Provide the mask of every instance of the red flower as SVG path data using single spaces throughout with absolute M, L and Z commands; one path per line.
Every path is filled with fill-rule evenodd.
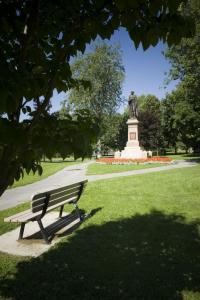
M 172 159 L 168 157 L 164 157 L 154 156 L 156 157 L 146 158 L 138 158 L 134 159 L 124 158 L 100 158 L 96 160 L 97 163 L 114 164 L 120 164 L 137 163 L 141 163 L 162 162 L 160 163 L 165 162 L 163 163 L 171 162 L 172 160 Z

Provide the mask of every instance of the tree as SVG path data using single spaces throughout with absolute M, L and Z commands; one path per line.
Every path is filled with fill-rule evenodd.
M 163 100 L 162 105 L 162 123 L 163 131 L 165 139 L 168 143 L 169 146 L 174 146 L 176 153 L 177 143 L 181 142 L 184 146 L 185 150 L 188 151 L 188 149 L 192 147 L 194 150 L 198 150 L 200 145 L 200 135 L 199 118 L 200 116 L 198 112 L 193 109 L 193 107 L 187 98 L 187 94 L 184 85 L 179 84 L 177 88 L 169 95 Z
M 87 109 L 95 118 L 100 130 L 98 137 L 98 153 L 102 150 L 108 150 L 111 145 L 115 148 L 114 144 L 115 144 L 114 140 L 116 133 L 116 128 L 113 127 L 112 120 L 115 124 L 117 119 L 113 117 L 123 101 L 122 96 L 122 84 L 124 77 L 124 68 L 122 64 L 122 60 L 120 50 L 118 46 L 110 46 L 104 43 L 96 45 L 94 51 L 80 56 L 74 62 L 71 66 L 73 77 L 81 82 L 90 82 L 90 84 L 87 88 L 81 85 L 71 90 L 69 96 L 69 105 L 77 109 Z M 108 132 L 111 134 L 110 139 L 110 143 L 108 140 Z M 101 140 L 103 135 L 103 141 Z
M 127 142 L 128 136 L 128 130 L 127 121 L 129 118 L 129 114 L 128 109 L 125 109 L 122 115 L 121 114 L 121 119 L 119 123 L 117 138 L 117 150 L 118 150 L 122 151 L 125 147 Z
M 119 136 L 121 125 L 123 119 L 123 115 L 122 115 L 119 113 L 115 113 L 115 114 L 105 117 L 104 119 L 102 131 L 101 140 L 101 147 L 103 152 L 108 152 L 110 149 L 115 150 L 119 149 L 120 148 L 119 143 Z
M 80 51 L 84 52 L 86 45 L 100 35 L 103 39 L 110 38 L 114 30 L 122 26 L 127 29 L 136 46 L 141 42 L 144 49 L 151 45 L 155 45 L 160 40 L 170 43 L 179 41 L 181 37 L 191 35 L 193 31 L 193 27 L 189 18 L 181 15 L 179 11 L 179 6 L 187 1 L 175 1 L 167 0 L 153 1 L 138 0 L 130 1 L 126 0 L 108 1 L 99 0 L 93 1 L 73 0 L 69 2 L 65 0 L 51 1 L 29 0 L 10 1 L 0 1 L 0 55 L 1 59 L 0 66 L 1 77 L 0 90 L 0 168 L 1 172 L 0 179 L 0 196 L 14 179 L 18 179 L 25 169 L 28 173 L 31 168 L 34 172 L 41 169 L 39 163 L 41 156 L 47 149 L 43 143 L 42 134 L 46 132 L 50 138 L 53 132 L 49 133 L 49 123 L 54 124 L 56 130 L 57 126 L 46 113 L 49 106 L 51 97 L 55 88 L 58 92 L 66 91 L 77 85 L 77 80 L 73 79 L 70 67 L 70 59 Z M 72 126 L 78 125 L 72 122 Z M 52 145 L 57 144 L 55 140 Z
M 96 45 L 94 52 L 88 53 L 75 60 L 71 68 L 72 70 L 73 77 L 77 79 L 81 82 L 86 81 L 90 82 L 90 87 L 86 88 L 80 85 L 79 87 L 71 90 L 69 97 L 69 104 L 71 104 L 77 109 L 88 109 L 96 118 L 100 125 L 106 120 L 104 119 L 116 112 L 122 102 L 122 84 L 124 77 L 124 68 L 122 64 L 121 54 L 118 47 L 111 46 L 104 44 L 100 45 Z
M 172 92 L 172 94 L 167 94 L 165 98 L 163 99 L 161 103 L 162 117 L 162 127 L 164 139 L 167 147 L 174 147 L 175 151 L 176 154 L 177 150 L 177 143 L 179 142 L 178 135 L 179 137 L 179 132 L 177 127 L 175 115 L 175 107 L 176 103 Z
M 144 147 L 147 150 L 157 150 L 157 153 L 161 147 L 162 149 L 164 145 L 163 136 L 161 125 L 161 111 L 160 102 L 159 100 L 156 96 L 148 94 L 150 95 L 143 95 L 138 97 L 139 113 L 139 114 L 138 118 L 140 122 L 139 125 L 139 135 L 140 145 Z
M 71 114 L 71 108 L 69 104 L 68 104 L 66 99 L 60 102 L 61 106 L 61 109 L 60 110 L 56 112 L 57 117 L 62 120 L 68 118 L 69 114 Z
M 169 79 L 179 79 L 180 83 L 175 91 L 164 104 L 166 104 L 173 100 L 175 110 L 175 114 L 170 118 L 172 123 L 176 124 L 176 130 L 173 124 L 173 126 L 176 131 L 178 130 L 179 139 L 183 142 L 186 148 L 192 147 L 196 151 L 200 151 L 200 79 L 200 40 L 199 36 L 200 32 L 200 3 L 196 0 L 190 0 L 186 10 L 183 10 L 183 14 L 189 14 L 195 21 L 196 32 L 193 38 L 182 38 L 179 45 L 169 47 L 165 54 L 171 64 L 171 68 L 169 76 Z M 175 123 L 172 122 L 172 118 L 176 118 Z
M 187 10 L 182 12 L 191 16 L 195 22 L 195 35 L 191 38 L 182 38 L 178 44 L 179 45 L 173 45 L 166 50 L 165 54 L 166 58 L 170 61 L 171 65 L 171 69 L 169 75 L 169 79 L 180 79 L 185 86 L 186 87 L 195 91 L 193 92 L 198 92 L 199 88 L 200 84 L 199 69 L 200 71 L 200 41 L 199 37 L 200 31 L 200 2 L 197 0 L 190 0 L 187 6 Z M 198 94 L 195 96 L 199 96 L 199 92 Z

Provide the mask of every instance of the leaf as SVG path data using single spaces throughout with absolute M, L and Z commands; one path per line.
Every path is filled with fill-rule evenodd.
M 37 170 L 39 175 L 41 176 L 43 172 L 43 170 L 41 166 L 42 165 L 37 165 Z
M 148 49 L 150 45 L 150 44 L 146 38 L 142 38 L 144 39 L 141 41 L 143 48 L 144 51 Z
M 130 30 L 129 33 L 130 38 L 131 38 L 135 45 L 135 46 L 137 50 L 141 41 L 141 38 L 139 30 L 137 31 L 135 28 L 134 30 Z

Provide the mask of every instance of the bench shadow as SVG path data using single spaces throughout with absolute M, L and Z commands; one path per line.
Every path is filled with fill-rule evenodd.
M 45 230 L 47 234 L 48 238 L 48 239 L 51 243 L 55 237 L 64 237 L 69 235 L 80 226 L 83 222 L 92 217 L 103 208 L 100 207 L 99 208 L 93 209 L 92 208 L 91 212 L 86 214 L 84 210 L 82 209 L 81 208 L 80 212 L 83 217 L 83 219 L 81 222 L 75 210 L 73 210 L 70 214 L 69 212 L 66 216 L 62 216 L 61 218 L 56 219 L 56 221 L 45 227 Z M 23 240 L 43 240 L 43 238 L 41 234 L 41 232 L 38 228 L 38 231 L 24 238 Z
M 136 215 L 130 218 L 112 221 L 99 225 L 92 224 L 92 220 L 84 223 L 84 228 L 79 229 L 74 234 L 63 240 L 52 249 L 40 257 L 17 263 L 15 275 L 0 279 L 0 292 L 3 299 L 7 298 L 15 300 L 32 299 L 55 300 L 53 299 L 92 300 L 100 299 L 107 300 L 172 300 L 199 299 L 200 294 L 200 249 L 199 222 L 188 223 L 182 216 L 172 214 L 166 215 L 159 211 L 154 211 L 144 215 Z M 186 298 L 186 293 L 198 294 L 197 298 Z

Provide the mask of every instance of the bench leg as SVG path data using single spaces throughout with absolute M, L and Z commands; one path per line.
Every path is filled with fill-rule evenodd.
M 60 209 L 59 216 L 60 219 L 62 216 L 62 214 L 64 206 L 63 204 Z
M 37 220 L 39 226 L 44 240 L 45 240 L 46 244 L 50 244 L 50 240 L 49 242 L 47 235 L 46 236 L 46 232 L 43 226 L 41 219 Z
M 77 202 L 73 202 L 74 207 L 79 218 L 82 223 L 83 220 L 83 216 L 82 216 L 78 207 Z
M 23 235 L 26 222 L 25 224 L 24 222 L 22 223 L 21 224 L 18 240 L 19 240 L 23 239 Z

